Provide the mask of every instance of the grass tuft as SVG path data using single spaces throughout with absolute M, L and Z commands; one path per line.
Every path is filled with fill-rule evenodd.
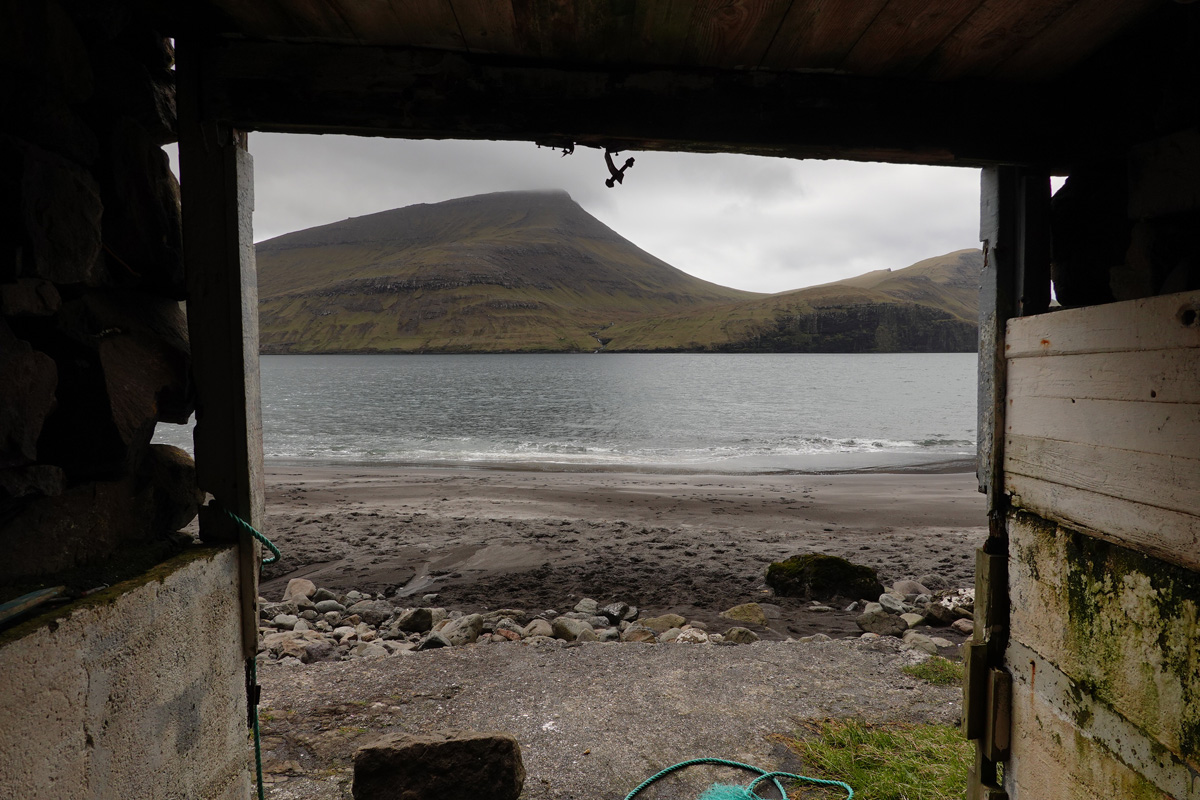
M 812 776 L 843 781 L 854 789 L 856 800 L 959 800 L 964 796 L 968 769 L 973 755 L 973 747 L 955 727 L 927 724 L 873 724 L 851 719 L 813 722 L 797 737 L 783 738 L 784 742 L 799 754 Z M 842 790 L 796 785 L 790 798 L 811 798 L 844 797 Z
M 962 664 L 939 656 L 934 656 L 921 663 L 902 667 L 902 672 L 937 685 L 961 685 L 964 677 L 964 669 Z

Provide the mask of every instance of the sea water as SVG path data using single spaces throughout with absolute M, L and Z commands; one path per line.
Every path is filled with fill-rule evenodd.
M 561 355 L 376 355 L 262 356 L 261 363 L 264 452 L 268 460 L 313 463 L 368 463 L 556 469 L 608 469 L 741 472 L 829 471 L 965 463 L 974 456 L 976 435 L 976 356 L 972 354 L 567 354 Z M 160 425 L 155 439 L 191 449 L 189 427 Z

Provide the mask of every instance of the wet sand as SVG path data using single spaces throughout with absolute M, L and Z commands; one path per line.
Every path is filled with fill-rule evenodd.
M 276 600 L 289 578 L 305 576 L 330 589 L 385 592 L 400 605 L 419 605 L 426 594 L 438 594 L 435 604 L 462 611 L 504 608 L 569 611 L 582 596 L 604 602 L 623 600 L 651 614 L 673 611 L 720 627 L 719 611 L 751 599 L 765 604 L 772 623 L 763 638 L 783 638 L 821 632 L 837 636 L 857 634 L 853 612 L 809 612 L 807 601 L 774 597 L 763 583 L 767 564 L 801 552 L 825 552 L 876 568 L 883 582 L 934 575 L 951 588 L 973 586 L 974 550 L 987 535 L 983 500 L 970 473 L 873 473 L 822 475 L 717 475 L 411 468 L 383 466 L 297 466 L 268 465 L 268 535 L 283 549 L 284 559 L 264 572 L 263 596 Z

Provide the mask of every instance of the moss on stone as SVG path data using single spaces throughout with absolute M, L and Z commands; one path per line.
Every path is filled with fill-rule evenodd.
M 148 569 L 139 575 L 63 605 L 51 608 L 0 633 L 0 647 L 29 635 L 44 627 L 50 627 L 52 631 L 57 628 L 59 621 L 83 609 L 110 606 L 131 591 L 155 581 L 161 582 L 171 575 L 195 561 L 214 558 L 228 547 L 196 546 L 187 548 L 181 553 Z
M 794 556 L 783 561 L 773 563 L 767 568 L 766 583 L 780 596 L 809 598 L 841 596 L 854 599 L 878 597 L 884 590 L 874 569 L 853 563 L 836 556 L 815 553 Z

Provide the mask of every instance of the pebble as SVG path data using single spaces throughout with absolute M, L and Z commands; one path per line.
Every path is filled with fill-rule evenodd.
M 672 613 L 639 620 L 639 609 L 620 601 L 601 606 L 595 598 L 581 598 L 566 615 L 549 610 L 533 615 L 520 609 L 504 608 L 478 614 L 433 607 L 437 594 L 422 596 L 423 607 L 396 608 L 382 596 L 353 591 L 339 594 L 297 578 L 288 584 L 284 602 L 271 603 L 260 597 L 260 662 L 299 665 L 334 659 L 371 659 L 400 656 L 437 648 L 519 643 L 524 646 L 565 647 L 594 641 L 655 644 L 736 645 L 758 642 L 760 636 L 741 624 L 721 633 L 708 632 L 706 624 Z M 954 646 L 949 640 L 920 634 L 907 628 L 937 619 L 928 609 L 937 609 L 953 619 L 953 629 L 966 635 L 972 632 L 973 591 L 905 593 L 920 601 L 927 614 L 917 613 L 894 592 L 915 588 L 900 582 L 874 603 L 867 603 L 858 620 L 863 640 L 897 637 L 889 640 L 915 654 Z M 769 628 L 767 610 L 778 607 L 749 602 L 724 610 L 719 616 L 746 624 Z M 815 601 L 805 609 L 815 613 L 834 613 L 834 608 Z M 830 636 L 820 633 L 798 639 L 802 642 L 829 642 Z M 853 602 L 846 611 L 856 611 L 861 604 Z
M 759 641 L 759 637 L 752 631 L 743 627 L 732 627 L 724 633 L 724 640 L 738 644 L 750 644 Z
M 884 593 L 878 597 L 878 603 L 884 610 L 897 615 L 905 613 L 906 609 L 903 600 L 895 595 L 888 593 Z
M 574 611 L 591 616 L 597 615 L 599 607 L 596 600 L 589 598 L 584 598 L 578 602 L 574 608 Z
M 752 602 L 736 606 L 721 612 L 720 616 L 727 619 L 757 625 L 763 627 L 768 627 L 768 620 L 764 611 L 758 603 Z
M 903 636 L 903 642 L 908 646 L 927 653 L 931 655 L 938 655 L 938 649 L 936 645 L 929 636 L 911 631 L 910 631 Z
M 330 599 L 317 601 L 313 609 L 318 613 L 336 612 L 340 614 L 346 610 L 346 607 L 336 600 Z

